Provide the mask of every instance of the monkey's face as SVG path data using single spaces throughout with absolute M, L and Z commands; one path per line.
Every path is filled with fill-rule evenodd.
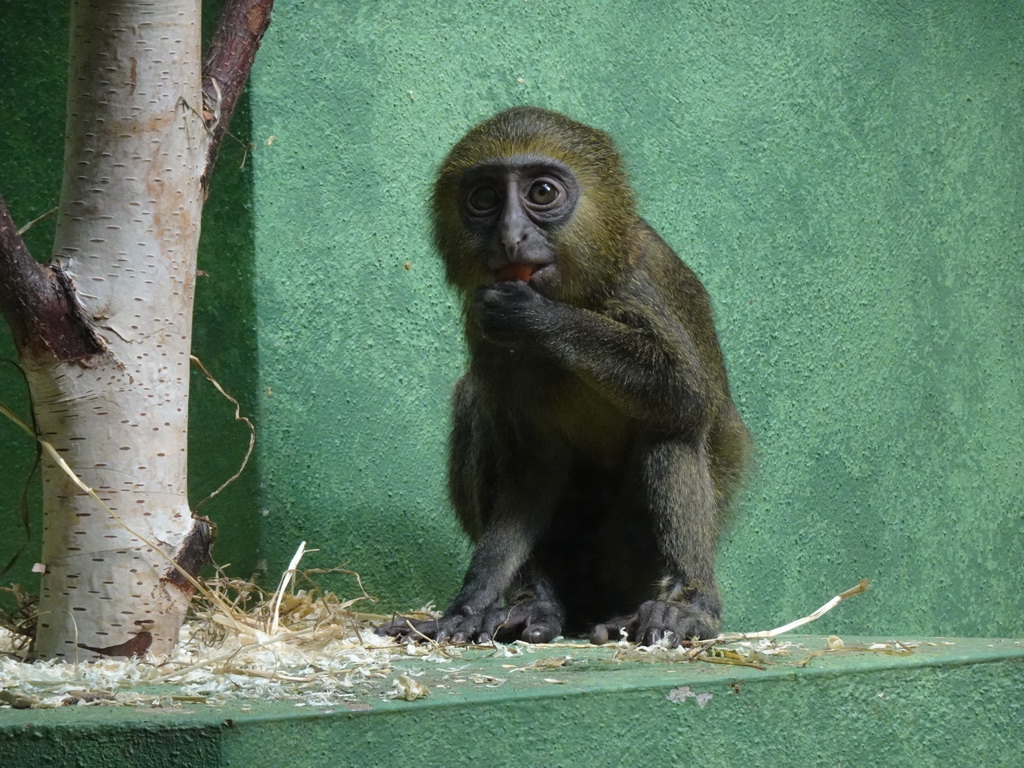
M 597 303 L 607 286 L 614 283 L 629 257 L 627 246 L 637 219 L 631 192 L 612 140 L 602 132 L 555 113 L 533 107 L 515 107 L 477 125 L 454 146 L 439 171 L 433 194 L 434 232 L 436 245 L 445 262 L 448 282 L 461 292 L 467 305 L 480 287 L 511 280 L 523 282 L 548 298 L 583 306 Z
M 542 294 L 557 295 L 562 278 L 558 247 L 558 234 L 572 218 L 580 196 L 580 186 L 574 174 L 562 163 L 552 158 L 535 155 L 522 155 L 506 158 L 486 159 L 470 167 L 463 175 L 457 194 L 460 220 L 475 250 L 484 283 L 516 280 L 528 283 Z

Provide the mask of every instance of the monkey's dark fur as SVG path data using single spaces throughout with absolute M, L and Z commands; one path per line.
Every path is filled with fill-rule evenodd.
M 441 168 L 433 194 L 435 237 L 450 283 L 462 296 L 470 367 L 454 389 L 448 484 L 455 511 L 475 548 L 462 588 L 440 620 L 410 622 L 402 617 L 380 629 L 380 633 L 461 642 L 517 639 L 543 643 L 560 634 L 588 630 L 594 643 L 625 636 L 642 644 L 714 637 L 722 611 L 713 565 L 716 542 L 746 462 L 749 438 L 731 398 L 707 294 L 696 276 L 639 216 L 616 149 L 607 134 L 546 110 L 519 106 L 477 125 L 454 147 Z

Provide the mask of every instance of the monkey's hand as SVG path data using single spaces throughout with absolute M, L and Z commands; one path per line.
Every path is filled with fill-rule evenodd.
M 644 602 L 635 614 L 617 618 L 595 626 L 590 635 L 591 643 L 600 644 L 618 640 L 625 633 L 626 639 L 643 646 L 654 645 L 664 640 L 671 648 L 693 639 L 710 639 L 718 636 L 718 621 L 707 612 L 700 611 L 687 604 L 657 600 Z
M 504 281 L 481 287 L 477 291 L 473 313 L 478 326 L 486 339 L 501 346 L 513 347 L 536 334 L 550 323 L 552 313 L 557 303 L 543 296 L 525 282 L 517 281 Z
M 448 642 L 456 644 L 502 642 L 511 642 L 517 639 L 532 643 L 548 642 L 562 633 L 564 612 L 560 604 L 553 600 L 533 599 L 505 607 L 493 607 L 480 612 L 464 612 L 456 610 L 436 620 L 411 620 L 401 616 L 375 630 L 380 635 L 415 640 L 432 640 L 439 643 Z

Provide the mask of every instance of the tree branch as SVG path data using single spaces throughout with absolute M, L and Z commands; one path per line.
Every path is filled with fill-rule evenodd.
M 4 200 L 0 195 L 0 309 L 10 328 L 20 355 L 37 354 L 47 350 L 62 360 L 80 359 L 102 352 L 102 347 L 88 326 L 82 319 L 73 298 L 73 288 L 69 278 L 61 271 L 41 265 L 33 259 L 9 213 Z
M 213 171 L 222 141 L 242 93 L 264 33 L 269 25 L 274 0 L 227 0 L 204 62 L 202 86 L 204 97 L 203 118 L 212 133 L 203 174 L 202 183 L 204 191 L 208 189 L 209 176 Z
M 0 309 L 10 328 L 20 355 L 37 354 L 46 350 L 63 360 L 81 359 L 103 351 L 102 345 L 80 314 L 71 281 L 59 268 L 44 266 L 33 259 L 0 197 Z M 227 0 L 204 62 L 202 86 L 204 98 L 203 117 L 211 133 L 202 179 L 204 193 L 224 136 L 242 93 L 264 33 L 269 25 L 274 0 Z

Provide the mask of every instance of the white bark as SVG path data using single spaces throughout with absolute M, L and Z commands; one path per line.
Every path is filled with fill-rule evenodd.
M 187 422 L 192 303 L 202 200 L 200 181 L 208 140 L 201 117 L 200 0 L 76 0 L 73 7 L 65 166 L 53 263 L 72 278 L 83 313 L 106 349 L 104 353 L 79 362 L 55 362 L 32 356 L 23 360 L 29 377 L 40 434 L 99 495 L 120 521 L 75 486 L 58 466 L 44 462 L 44 551 L 37 656 L 87 660 L 114 646 L 164 655 L 174 646 L 188 597 L 167 580 L 169 557 L 194 525 L 187 500 Z

